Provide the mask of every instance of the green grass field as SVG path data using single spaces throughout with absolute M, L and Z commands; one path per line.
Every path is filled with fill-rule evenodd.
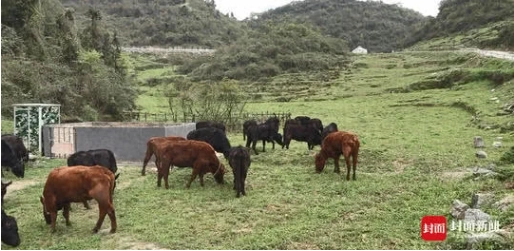
M 289 151 L 266 143 L 266 152 L 253 156 L 247 180 L 247 196 L 237 199 L 232 188 L 232 175 L 227 162 L 223 160 L 229 172 L 224 176 L 228 184 L 218 185 L 209 174 L 203 188 L 196 179 L 189 190 L 185 185 L 191 174 L 191 168 L 175 169 L 170 173 L 170 189 L 157 188 L 155 171 L 150 171 L 145 177 L 140 175 L 140 164 L 118 163 L 121 174 L 116 188 L 114 201 L 118 223 L 118 233 L 109 234 L 110 222 L 107 217 L 99 234 L 90 233 L 98 217 L 97 203 L 91 203 L 93 209 L 87 211 L 80 202 L 73 204 L 70 218 L 73 226 L 66 227 L 61 213 L 58 217 L 57 232 L 52 234 L 44 221 L 39 200 L 47 174 L 53 168 L 64 164 L 65 160 L 42 160 L 30 164 L 24 179 L 15 178 L 11 173 L 6 173 L 6 178 L 14 180 L 11 191 L 5 197 L 4 211 L 17 218 L 22 242 L 18 249 L 447 249 L 464 248 L 455 241 L 425 242 L 420 237 L 420 219 L 426 215 L 443 215 L 450 219 L 449 211 L 452 201 L 458 199 L 469 204 L 474 192 L 493 192 L 498 199 L 513 191 L 505 188 L 505 184 L 495 179 L 471 180 L 472 168 L 496 162 L 507 149 L 514 145 L 512 133 L 501 133 L 497 127 L 488 130 L 480 129 L 471 120 L 471 113 L 453 103 L 460 101 L 482 112 L 483 122 L 492 125 L 504 125 L 510 118 L 495 116 L 500 104 L 489 102 L 492 94 L 503 100 L 513 97 L 514 83 L 495 86 L 484 80 L 466 83 L 450 88 L 395 93 L 387 90 L 407 86 L 454 67 L 471 70 L 487 69 L 484 65 L 476 66 L 468 60 L 455 64 L 455 55 L 440 53 L 400 53 L 371 55 L 354 58 L 353 67 L 326 85 L 326 89 L 285 102 L 274 101 L 267 96 L 259 102 L 248 103 L 247 110 L 252 112 L 271 111 L 290 111 L 294 116 L 303 115 L 320 118 L 325 124 L 336 122 L 340 129 L 356 132 L 362 140 L 356 181 L 344 181 L 345 167 L 341 175 L 334 173 L 333 161 L 329 161 L 321 175 L 314 172 L 314 154 L 319 151 L 319 146 L 308 152 L 306 143 L 293 141 Z M 514 223 L 514 210 L 504 212 L 492 207 L 485 207 L 485 211 L 500 221 L 501 227 Z M 485 139 L 488 158 L 477 160 L 472 138 L 478 135 Z M 244 143 L 240 132 L 230 132 L 228 136 L 233 147 Z M 503 148 L 495 149 L 491 147 L 492 141 L 499 136 L 503 137 Z M 454 240 L 460 235 L 449 231 L 448 238 Z M 512 243 L 499 248 L 513 249 Z M 256 148 L 262 152 L 262 145 L 259 141 Z M 11 249 L 2 244 L 2 249 Z

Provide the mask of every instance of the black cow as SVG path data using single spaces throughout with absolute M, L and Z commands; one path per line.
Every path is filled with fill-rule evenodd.
M 275 149 L 275 141 L 282 146 L 283 144 L 282 140 L 282 136 L 278 133 L 274 124 L 268 124 L 266 122 L 258 125 L 252 126 L 248 129 L 246 147 L 249 148 L 251 144 L 254 151 L 257 156 L 258 154 L 256 149 L 256 145 L 258 140 L 262 140 L 263 144 L 263 152 L 265 152 L 265 141 L 272 143 L 272 149 Z
M 7 187 L 12 184 L 12 181 L 11 181 L 7 183 L 3 183 L 3 180 L 1 183 L 1 201 L 3 205 L 3 201 L 4 195 L 5 195 L 7 191 Z
M 80 151 L 73 154 L 68 157 L 67 162 L 68 166 L 76 166 L 80 165 L 89 166 L 99 165 L 108 168 L 115 175 L 117 171 L 117 164 L 113 152 L 107 149 L 94 149 L 92 150 L 84 151 Z
M 207 128 L 202 128 L 194 130 L 188 133 L 189 134 L 185 137 L 189 140 L 193 140 L 202 141 L 207 143 L 213 147 L 215 151 L 223 154 L 226 160 L 228 159 L 229 151 L 231 147 L 230 143 L 228 139 L 223 131 L 217 128 L 211 127 L 205 127 Z
M 307 123 L 307 127 L 308 126 L 312 127 L 316 129 L 317 129 L 321 134 L 324 128 L 322 123 L 320 119 L 314 118 L 310 119 Z
M 22 139 L 19 137 L 14 135 L 8 134 L 6 135 L 2 135 L 1 139 L 5 141 L 6 143 L 10 145 L 18 159 L 22 160 L 23 162 L 27 162 L 29 159 L 29 155 L 28 151 L 25 146 Z
M 325 139 L 326 136 L 331 133 L 334 132 L 338 131 L 338 129 L 337 124 L 332 122 L 333 123 L 331 123 L 323 129 L 322 134 L 322 140 Z
M 117 164 L 113 152 L 107 149 L 92 149 L 94 150 L 83 151 L 79 151 L 69 156 L 67 160 L 67 166 L 92 166 L 99 165 L 104 167 L 110 170 L 115 176 L 116 181 L 120 174 L 116 174 L 117 170 Z M 83 202 L 85 208 L 90 209 L 90 207 L 87 201 Z
M 17 223 L 15 218 L 11 216 L 8 216 L 2 208 L 1 225 L 1 242 L 14 247 L 15 247 L 19 246 L 20 242 L 20 238 L 19 236 Z
M 309 124 L 308 123 L 311 119 L 310 117 L 306 116 L 298 116 L 293 119 L 297 121 L 301 123 L 300 124 L 305 126 Z
M 15 176 L 23 178 L 24 176 L 24 164 L 22 160 L 18 158 L 15 152 L 11 146 L 3 139 L 1 141 L 1 166 L 4 167 L 9 167 L 11 171 L 15 174 Z
M 229 158 L 229 164 L 232 168 L 234 179 L 234 187 L 233 187 L 236 191 L 236 197 L 239 198 L 241 193 L 244 197 L 246 195 L 245 188 L 245 181 L 247 176 L 248 170 L 251 164 L 249 149 L 245 148 L 241 146 L 235 147 L 230 149 Z
M 254 126 L 256 126 L 258 124 L 257 121 L 252 119 L 253 120 L 248 120 L 243 123 L 243 140 L 246 140 L 246 136 L 248 133 L 248 131 L 249 127 Z
M 282 148 L 286 147 L 288 150 L 291 139 L 299 141 L 307 142 L 309 151 L 313 149 L 315 145 L 321 145 L 321 134 L 316 128 L 309 126 L 305 126 L 291 123 L 284 127 L 284 144 Z
M 200 121 L 196 123 L 196 129 L 212 127 L 212 128 L 216 128 L 222 130 L 225 134 L 226 132 L 226 128 L 224 124 L 220 122 L 210 121 Z

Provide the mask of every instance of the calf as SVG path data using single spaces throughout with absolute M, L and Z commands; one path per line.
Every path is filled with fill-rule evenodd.
M 7 187 L 12 184 L 12 181 L 11 181 L 7 183 L 3 183 L 3 180 L 1 183 L 1 202 L 3 205 L 3 201 L 4 195 L 5 195 L 7 191 Z
M 1 141 L 1 166 L 4 167 L 9 167 L 15 176 L 22 178 L 24 177 L 24 164 L 22 160 L 18 158 L 15 152 L 11 146 L 3 139 Z
M 256 149 L 256 145 L 259 140 L 262 140 L 263 146 L 263 152 L 265 152 L 265 142 L 267 141 L 272 143 L 272 149 L 275 149 L 275 140 L 279 145 L 283 146 L 282 136 L 276 132 L 274 125 L 272 125 L 265 123 L 263 123 L 258 125 L 252 126 L 248 129 L 248 132 L 246 146 L 248 149 L 252 144 L 252 148 L 255 154 L 258 155 L 258 153 Z
M 160 165 L 160 161 L 161 151 L 163 146 L 162 142 L 170 141 L 187 140 L 183 137 L 175 136 L 169 136 L 167 137 L 153 137 L 148 140 L 147 145 L 147 149 L 146 151 L 141 174 L 142 174 L 144 177 L 145 173 L 146 166 L 153 154 L 154 156 L 155 154 L 155 164 L 158 169 Z
M 231 147 L 230 143 L 227 137 L 224 132 L 216 128 L 209 127 L 205 128 L 202 128 L 189 132 L 186 138 L 189 140 L 196 140 L 205 142 L 212 146 L 217 152 L 223 153 L 225 159 L 228 159 L 228 152 Z
M 328 135 L 323 142 L 321 149 L 319 153 L 315 155 L 315 168 L 317 173 L 320 173 L 324 168 L 327 158 L 333 158 L 335 166 L 334 172 L 338 173 L 340 172 L 339 163 L 340 156 L 343 155 L 346 163 L 347 171 L 347 175 L 346 179 L 350 181 L 350 170 L 351 166 L 350 161 L 350 157 L 352 158 L 353 174 L 353 180 L 356 180 L 356 168 L 358 160 L 358 155 L 360 144 L 359 140 L 357 135 L 353 133 L 341 131 L 337 131 L 339 132 L 334 132 Z
M 243 140 L 246 140 L 246 136 L 248 133 L 248 129 L 252 126 L 256 126 L 258 124 L 257 121 L 252 119 L 253 120 L 248 120 L 243 123 Z
M 329 133 L 330 135 L 330 133 L 338 131 L 338 128 L 336 123 L 330 123 L 327 127 L 323 128 L 322 133 L 322 140 L 324 140 Z
M 183 141 L 174 141 L 166 142 L 166 146 L 163 148 L 160 165 L 158 172 L 158 177 L 157 186 L 161 187 L 161 179 L 164 178 L 165 188 L 169 189 L 168 181 L 168 177 L 171 165 L 181 167 L 192 167 L 193 169 L 191 177 L 186 186 L 188 189 L 193 181 L 199 174 L 200 178 L 200 182 L 201 186 L 204 186 L 203 176 L 208 172 L 213 173 L 216 182 L 220 184 L 224 183 L 223 178 L 225 171 L 224 166 L 218 158 L 214 149 L 212 146 L 205 142 L 193 140 L 185 140 Z
M 308 146 L 308 150 L 312 150 L 315 145 L 321 145 L 321 136 L 320 132 L 316 128 L 293 123 L 288 123 L 284 128 L 284 143 L 281 148 L 287 147 L 285 148 L 289 150 L 289 146 L 292 139 L 299 141 L 306 142 Z
M 206 128 L 210 128 L 208 127 L 215 128 L 219 129 L 223 131 L 223 133 L 226 133 L 226 128 L 224 124 L 220 122 L 210 121 L 200 121 L 196 123 L 196 128 L 194 129 Z
M 11 216 L 8 216 L 2 208 L 1 213 L 2 213 L 1 220 L 1 239 L 2 243 L 4 243 L 10 246 L 15 247 L 19 246 L 20 242 L 21 242 L 19 236 L 17 223 L 15 218 Z
M 245 190 L 245 182 L 247 175 L 248 170 L 251 164 L 250 154 L 248 149 L 241 146 L 230 148 L 229 160 L 229 164 L 232 168 L 234 179 L 234 188 L 236 191 L 236 197 L 240 198 L 240 193 L 244 196 L 246 195 Z
M 104 220 L 106 213 L 109 217 L 111 222 L 111 233 L 115 232 L 117 227 L 114 207 L 113 204 L 113 193 L 115 182 L 114 174 L 109 170 L 101 166 L 73 166 L 71 167 L 61 167 L 53 169 L 48 176 L 44 187 L 43 194 L 40 198 L 43 208 L 43 213 L 46 223 L 51 225 L 52 232 L 55 232 L 55 227 L 58 210 L 63 209 L 63 215 L 67 225 L 70 225 L 69 217 L 70 205 L 71 202 L 82 202 L 87 200 L 94 199 L 98 202 L 99 212 L 99 218 L 93 230 L 94 233 L 98 232 Z

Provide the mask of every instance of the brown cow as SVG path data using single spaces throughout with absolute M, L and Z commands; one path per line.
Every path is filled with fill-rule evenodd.
M 98 202 L 99 210 L 99 218 L 93 230 L 94 233 L 98 232 L 104 220 L 106 214 L 108 214 L 111 222 L 111 233 L 115 233 L 117 226 L 113 202 L 113 193 L 115 182 L 114 174 L 108 169 L 101 166 L 78 166 L 54 168 L 49 174 L 43 190 L 43 196 L 39 198 L 43 206 L 43 213 L 46 223 L 51 225 L 52 232 L 55 232 L 55 227 L 58 210 L 63 209 L 63 214 L 67 225 L 70 225 L 69 216 L 70 206 L 71 202 L 82 202 L 86 200 L 94 199 Z
M 146 165 L 147 165 L 151 157 L 155 154 L 155 164 L 158 169 L 160 165 L 160 163 L 159 165 L 160 160 L 159 158 L 161 154 L 161 150 L 164 145 L 162 143 L 166 141 L 187 140 L 183 137 L 175 136 L 169 136 L 167 137 L 153 137 L 148 140 L 147 144 L 147 148 L 144 160 L 141 174 L 142 174 L 143 177 L 145 174 Z
M 168 177 L 170 169 L 170 166 L 187 167 L 193 167 L 192 175 L 186 186 L 188 189 L 198 174 L 200 177 L 200 182 L 201 186 L 204 186 L 203 176 L 209 172 L 213 173 L 215 180 L 220 184 L 224 183 L 223 178 L 225 171 L 224 165 L 219 160 L 213 147 L 206 142 L 193 140 L 187 140 L 183 141 L 176 141 L 166 142 L 166 146 L 162 150 L 160 167 L 158 171 L 158 179 L 157 186 L 161 187 L 161 179 L 164 178 L 165 188 L 169 189 L 168 181 Z
M 351 132 L 338 131 L 329 134 L 324 140 L 322 144 L 320 152 L 315 156 L 315 164 L 316 172 L 319 173 L 323 170 L 327 159 L 333 157 L 335 166 L 334 172 L 338 173 L 340 172 L 339 163 L 339 159 L 342 153 L 345 160 L 347 168 L 347 175 L 346 179 L 350 181 L 350 157 L 352 157 L 353 165 L 353 180 L 356 180 L 356 167 L 358 160 L 358 154 L 360 143 L 357 135 Z

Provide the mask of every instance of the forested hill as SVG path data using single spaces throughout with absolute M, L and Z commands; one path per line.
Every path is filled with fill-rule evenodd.
M 215 0 L 86 0 L 61 0 L 64 6 L 73 8 L 76 12 L 85 13 L 91 8 L 98 10 L 102 13 L 105 23 L 112 29 L 117 31 L 124 45 L 139 46 L 147 45 L 168 46 L 180 46 L 184 47 L 197 46 L 212 48 L 231 43 L 245 33 L 242 27 L 243 23 L 239 22 L 232 16 L 220 13 L 216 8 Z M 79 20 L 77 24 L 82 25 L 88 20 Z
M 263 13 L 252 19 L 249 23 L 253 27 L 265 24 L 270 21 L 275 22 L 285 22 L 308 23 L 312 24 L 320 29 L 322 33 L 329 36 L 343 39 L 347 41 L 350 48 L 354 48 L 360 45 L 372 52 L 388 52 L 402 48 L 403 41 L 410 36 L 411 36 L 415 29 L 425 18 L 420 13 L 394 5 L 385 4 L 380 2 L 370 1 L 342 0 L 305 0 L 292 3 Z
M 436 18 L 429 18 L 412 37 L 407 44 L 412 44 L 430 39 L 437 38 L 460 35 L 464 38 L 469 31 L 475 34 L 471 37 L 465 38 L 470 42 L 476 44 L 467 44 L 470 46 L 509 49 L 514 49 L 514 0 L 496 0 L 492 1 L 478 0 L 442 0 L 439 9 L 439 13 Z M 484 30 L 489 29 L 490 31 Z

